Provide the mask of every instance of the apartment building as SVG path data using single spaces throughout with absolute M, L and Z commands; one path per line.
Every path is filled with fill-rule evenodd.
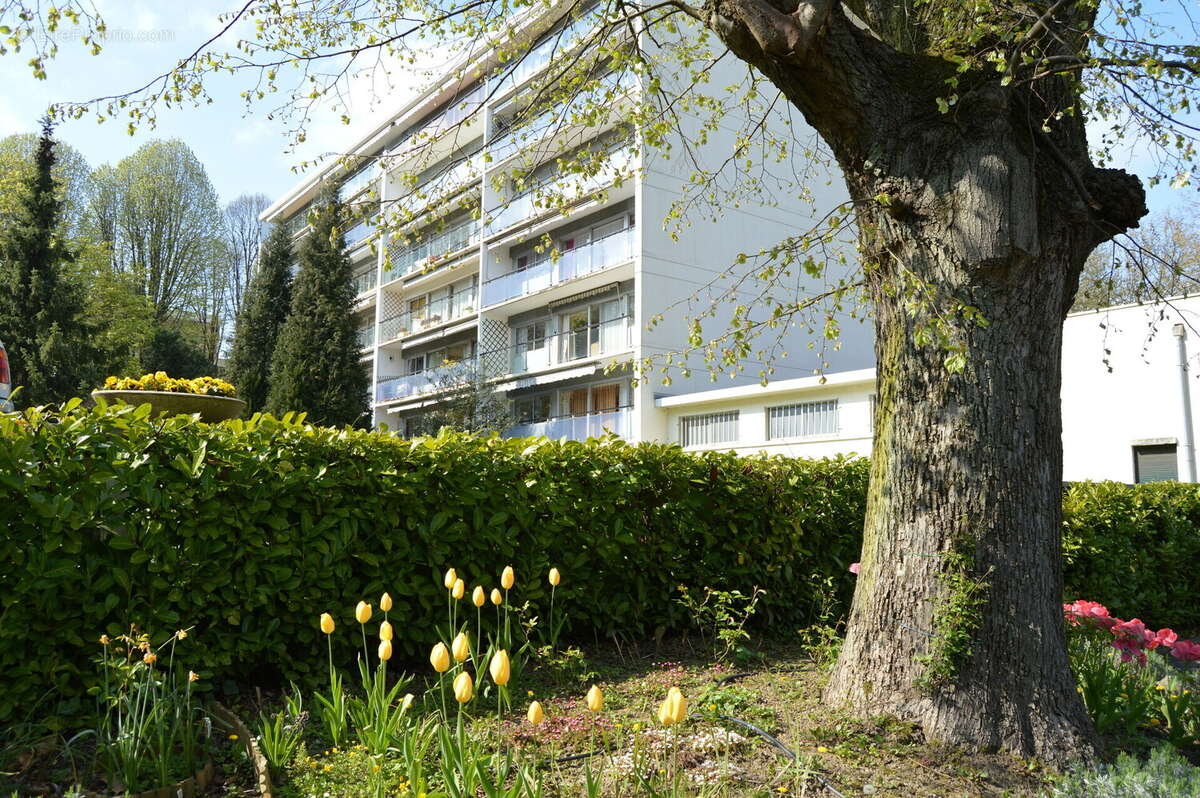
M 1193 342 L 1200 337 L 1200 297 L 1188 296 L 1073 313 L 1064 322 L 1062 408 L 1063 479 L 1067 481 L 1106 480 L 1134 483 L 1168 480 L 1197 482 L 1194 419 L 1200 415 L 1200 348 Z M 774 381 L 766 386 L 736 386 L 659 396 L 656 400 L 666 433 L 662 440 L 677 443 L 689 451 L 719 450 L 806 457 L 869 456 L 872 448 L 875 383 L 875 368 L 829 372 L 824 380 L 811 377 Z
M 554 64 L 581 57 L 582 43 L 599 22 L 588 14 L 566 16 L 563 8 L 530 12 L 517 29 L 530 44 L 520 61 L 505 63 L 502 54 L 484 48 L 448 70 L 444 80 L 360 141 L 342 149 L 347 156 L 298 185 L 264 212 L 264 220 L 288 222 L 297 236 L 304 236 L 308 209 L 324 181 L 337 181 L 341 197 L 364 218 L 344 233 L 348 254 L 355 264 L 362 365 L 372 374 L 374 422 L 403 435 L 448 391 L 470 380 L 481 380 L 510 402 L 516 424 L 506 435 L 581 439 L 611 431 L 633 440 L 669 438 L 665 417 L 655 402 L 664 375 L 675 393 L 708 385 L 702 364 L 636 381 L 630 364 L 687 348 L 686 314 L 714 306 L 709 329 L 718 330 L 739 298 L 730 269 L 738 254 L 773 245 L 841 200 L 840 182 L 822 171 L 813 182 L 816 203 L 785 197 L 758 204 L 744 201 L 715 219 L 696 218 L 672 236 L 663 223 L 696 167 L 716 168 L 733 153 L 738 120 L 703 135 L 685 124 L 675 133 L 693 156 L 687 166 L 645 146 L 624 112 L 634 107 L 644 87 L 634 75 L 611 77 L 609 114 L 575 119 L 572 99 L 543 108 L 534 87 Z M 791 353 L 776 364 L 778 379 L 807 376 L 832 357 L 832 368 L 853 369 L 870 365 L 870 330 L 851 323 L 835 356 L 808 346 L 810 335 L 800 327 L 782 332 L 779 347 Z M 713 69 L 712 86 L 734 84 L 745 67 L 727 58 Z M 798 276 L 786 289 L 800 295 L 821 289 L 821 282 Z M 755 362 L 733 384 L 758 383 Z M 594 169 L 565 170 L 562 163 L 595 163 Z M 381 233 L 372 214 L 392 217 Z M 660 45 L 650 40 L 637 42 L 646 51 Z

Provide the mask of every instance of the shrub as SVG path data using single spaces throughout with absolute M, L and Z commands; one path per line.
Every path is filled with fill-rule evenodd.
M 1116 616 L 1138 617 L 1155 626 L 1169 626 L 1183 630 L 1200 628 L 1200 603 L 1196 603 L 1193 589 L 1195 567 L 1200 557 L 1200 486 L 1180 483 L 1157 483 L 1131 486 L 1118 483 L 1074 483 L 1064 497 L 1064 553 L 1066 600 L 1085 598 L 1103 602 Z
M 1168 745 L 1153 750 L 1145 763 L 1130 754 L 1122 753 L 1113 765 L 1094 770 L 1089 768 L 1075 771 L 1056 786 L 1051 794 L 1055 798 L 1192 798 L 1200 794 L 1200 769 L 1190 765 L 1184 757 Z
M 150 419 L 148 406 L 84 409 L 74 400 L 62 412 L 27 411 L 23 417 L 0 417 L 0 500 L 6 531 L 0 542 L 0 669 L 7 677 L 0 699 L 0 726 L 48 693 L 58 699 L 58 714 L 76 714 L 91 706 L 82 694 L 100 633 L 117 634 L 128 620 L 163 634 L 193 623 L 203 686 L 226 679 L 285 678 L 311 684 L 326 670 L 326 649 L 316 622 L 321 611 L 331 611 L 339 624 L 354 624 L 349 608 L 386 590 L 394 597 L 396 657 L 425 655 L 434 633 L 422 619 L 445 606 L 442 570 L 453 565 L 469 584 L 494 588 L 501 566 L 512 563 L 519 576 L 514 601 L 530 601 L 537 616 L 547 617 L 550 566 L 563 574 L 555 599 L 576 626 L 567 633 L 639 635 L 688 623 L 686 612 L 671 598 L 677 586 L 765 592 L 754 621 L 774 626 L 809 622 L 828 601 L 824 575 L 832 577 L 842 603 L 853 586 L 845 564 L 857 558 L 865 503 L 866 461 L 747 458 L 725 453 L 685 454 L 678 447 L 607 440 L 576 443 L 449 434 L 410 441 L 383 434 L 324 428 L 263 416 L 211 426 L 186 417 Z M 347 636 L 333 646 L 335 660 L 350 664 L 355 650 Z

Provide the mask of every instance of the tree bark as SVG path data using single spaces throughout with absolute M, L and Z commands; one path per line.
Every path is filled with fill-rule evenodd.
M 961 75 L 959 103 L 947 114 L 936 109 L 954 65 L 932 56 L 901 52 L 834 6 L 814 39 L 804 40 L 815 4 L 767 0 L 717 0 L 710 25 L 737 55 L 757 67 L 779 87 L 833 149 L 856 207 L 860 248 L 875 310 L 878 399 L 862 563 L 844 645 L 825 697 L 865 715 L 886 713 L 918 722 L 929 739 L 986 750 L 1002 749 L 1060 764 L 1095 753 L 1095 733 L 1075 689 L 1066 653 L 1061 607 L 1061 327 L 1088 252 L 1144 215 L 1144 193 L 1135 177 L 1091 165 L 1082 119 L 1071 116 L 1042 129 L 1066 84 L 1049 83 L 1021 91 L 1003 87 L 995 76 Z M 784 29 L 780 36 L 758 29 L 774 21 Z

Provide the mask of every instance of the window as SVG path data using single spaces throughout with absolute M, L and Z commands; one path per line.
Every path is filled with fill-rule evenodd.
M 736 441 L 738 437 L 738 411 L 723 412 L 681 417 L 680 422 L 680 441 L 683 447 L 724 443 Z
M 592 411 L 598 413 L 616 411 L 620 405 L 620 384 L 616 383 L 592 387 Z
M 551 414 L 551 394 L 542 395 L 519 399 L 514 402 L 514 411 L 519 424 L 525 424 L 542 422 L 548 420 Z
M 518 328 L 516 333 L 518 351 L 540 350 L 546 346 L 546 324 L 543 320 Z
M 1167 444 L 1143 445 L 1133 445 L 1134 465 L 1134 478 L 1136 483 L 1144 483 L 1162 481 L 1173 481 L 1178 479 L 1177 452 L 1177 447 L 1175 443 Z
M 406 358 L 406 373 L 409 375 L 413 375 L 421 373 L 425 368 L 425 355 L 418 355 L 418 356 Z
M 838 400 L 832 400 L 807 402 L 768 408 L 768 439 L 792 438 L 836 434 L 838 430 Z

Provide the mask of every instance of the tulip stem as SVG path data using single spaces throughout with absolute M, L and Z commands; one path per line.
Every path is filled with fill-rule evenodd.
M 554 603 L 556 586 L 552 584 L 551 589 L 551 597 L 549 618 L 549 622 L 551 642 L 551 656 L 555 653 L 556 648 L 557 636 L 554 624 Z

